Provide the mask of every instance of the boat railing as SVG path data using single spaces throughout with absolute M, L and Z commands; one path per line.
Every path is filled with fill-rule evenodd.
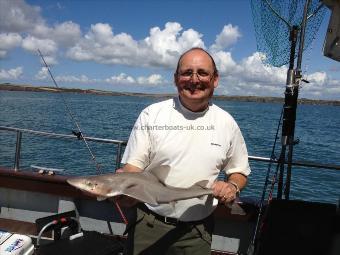
M 20 165 L 20 156 L 22 141 L 22 137 L 23 133 L 34 134 L 32 135 L 42 136 L 59 139 L 80 139 L 75 135 L 62 134 L 50 132 L 38 131 L 27 129 L 18 128 L 12 127 L 0 126 L 0 130 L 14 132 L 16 132 L 16 144 L 14 164 L 14 170 L 18 172 Z M 85 141 L 90 141 L 94 142 L 103 143 L 113 144 L 117 145 L 116 160 L 115 158 L 116 164 L 117 165 L 119 165 L 123 148 L 127 143 L 126 141 L 110 139 L 99 138 L 93 137 L 88 137 L 84 136 Z
M 16 146 L 14 164 L 14 170 L 18 172 L 20 165 L 20 156 L 22 137 L 22 133 L 27 133 L 39 136 L 42 136 L 59 139 L 80 139 L 76 135 L 60 134 L 51 132 L 37 131 L 28 129 L 16 128 L 14 127 L 0 126 L 0 131 L 5 131 L 16 132 Z M 85 135 L 84 139 L 88 141 L 113 144 L 117 145 L 116 159 L 115 160 L 117 166 L 119 166 L 122 152 L 123 148 L 128 142 L 121 140 L 108 139 L 92 137 L 86 137 Z M 306 161 L 293 161 L 292 165 L 303 167 L 323 169 L 340 170 L 340 166 L 332 164 L 323 164 L 314 162 Z M 272 159 L 265 157 L 253 156 L 249 156 L 249 161 L 267 162 L 278 163 L 278 159 Z

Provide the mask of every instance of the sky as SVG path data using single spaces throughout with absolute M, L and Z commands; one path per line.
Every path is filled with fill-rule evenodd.
M 220 81 L 215 93 L 219 95 L 284 96 L 287 66 L 276 67 L 262 61 L 267 56 L 258 50 L 254 28 L 250 0 L 111 0 L 70 0 L 66 1 L 38 0 L 0 0 L 0 83 L 25 84 L 40 86 L 54 86 L 52 81 L 38 54 L 37 49 L 41 51 L 52 72 L 59 87 L 147 93 L 176 93 L 173 81 L 173 74 L 179 55 L 191 47 L 201 47 L 209 51 L 215 59 L 220 75 Z M 310 82 L 301 84 L 299 98 L 340 100 L 340 63 L 325 57 L 322 50 L 330 14 L 328 9 L 319 30 L 310 46 L 303 55 L 302 66 L 303 77 Z

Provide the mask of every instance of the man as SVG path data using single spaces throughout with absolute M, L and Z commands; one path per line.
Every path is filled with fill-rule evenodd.
M 137 219 L 132 224 L 128 237 L 128 254 L 210 254 L 211 237 L 213 228 L 212 213 L 216 206 L 216 199 L 223 203 L 227 203 L 233 201 L 241 189 L 245 187 L 250 171 L 246 146 L 240 130 L 233 118 L 226 112 L 210 102 L 214 89 L 218 86 L 219 76 L 214 60 L 206 51 L 200 48 L 191 48 L 180 57 L 174 79 L 178 92 L 178 97 L 151 105 L 142 111 L 136 122 L 128 142 L 122 161 L 126 165 L 119 171 L 126 171 L 135 172 L 153 170 L 160 166 L 169 166 L 170 170 L 162 181 L 167 185 L 177 187 L 186 188 L 200 181 L 207 180 L 207 187 L 212 188 L 214 197 L 208 196 L 178 201 L 173 204 L 164 204 L 157 206 L 138 204 Z M 220 181 L 216 180 L 220 171 L 225 171 L 227 175 L 227 181 Z

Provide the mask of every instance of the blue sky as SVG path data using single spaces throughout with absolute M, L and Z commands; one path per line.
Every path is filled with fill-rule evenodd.
M 0 0 L 0 82 L 53 86 L 36 52 L 37 47 L 43 52 L 60 87 L 153 93 L 174 93 L 173 74 L 178 56 L 184 51 L 193 46 L 203 47 L 211 52 L 217 63 L 222 78 L 215 94 L 232 95 L 283 96 L 287 66 L 276 67 L 260 62 L 264 55 L 257 51 L 250 1 L 244 0 L 185 0 L 147 0 L 143 1 L 133 0 L 71 0 L 67 1 L 37 0 Z M 311 49 L 306 50 L 302 64 L 302 71 L 310 83 L 301 85 L 300 97 L 319 99 L 333 99 L 340 100 L 340 63 L 322 56 L 322 47 L 329 18 L 328 10 Z

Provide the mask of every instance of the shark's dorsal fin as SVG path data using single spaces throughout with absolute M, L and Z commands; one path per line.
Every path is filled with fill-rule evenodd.
M 168 175 L 170 170 L 170 166 L 166 165 L 162 165 L 154 168 L 147 169 L 144 171 L 148 171 L 151 174 L 156 177 L 158 181 L 164 185 L 166 185 L 165 182 L 166 179 Z

